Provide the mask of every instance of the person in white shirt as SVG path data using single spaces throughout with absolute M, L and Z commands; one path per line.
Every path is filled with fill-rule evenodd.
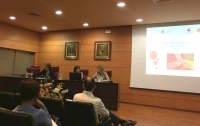
M 96 80 L 100 79 L 108 81 L 110 81 L 110 79 L 106 72 L 105 73 L 103 65 L 98 65 L 97 67 L 97 71 L 93 76 L 94 79 Z
M 119 126 L 117 125 L 121 124 L 121 126 L 133 126 L 137 123 L 136 121 L 128 120 L 127 121 L 122 119 L 121 119 L 115 115 L 107 109 L 105 107 L 103 103 L 100 98 L 98 98 L 93 95 L 93 91 L 94 91 L 96 87 L 95 82 L 93 78 L 94 77 L 87 77 L 84 79 L 83 86 L 82 84 L 84 91 L 81 93 L 79 93 L 74 96 L 73 100 L 76 101 L 91 103 L 93 103 L 95 110 L 97 115 L 99 115 L 101 119 L 104 118 L 111 117 L 112 122 L 115 126 Z

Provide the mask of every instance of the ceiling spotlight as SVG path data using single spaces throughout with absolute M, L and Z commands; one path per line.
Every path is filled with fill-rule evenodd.
M 104 32 L 108 34 L 112 33 L 112 30 L 107 30 Z
M 55 12 L 57 15 L 61 15 L 62 13 L 62 11 L 57 11 Z
M 140 19 L 135 20 L 138 22 L 142 22 L 144 20 Z
M 46 26 L 42 26 L 42 29 L 45 30 L 48 28 Z
M 12 20 L 15 20 L 17 18 L 13 16 L 8 17 Z
M 83 26 L 87 27 L 89 24 L 88 23 L 84 23 Z
M 119 3 L 118 2 L 117 6 L 122 7 L 126 6 L 125 5 L 125 3 L 121 3 L 123 2 Z

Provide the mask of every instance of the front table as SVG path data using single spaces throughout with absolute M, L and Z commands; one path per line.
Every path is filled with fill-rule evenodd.
M 118 106 L 118 85 L 117 83 L 107 82 L 106 83 L 100 82 L 96 82 L 96 88 L 94 92 L 94 96 L 99 97 L 103 102 L 108 109 L 113 110 L 117 110 Z M 24 79 L 26 78 L 16 77 L 10 77 L 0 76 L 0 91 L 11 92 L 16 93 L 17 91 L 17 87 L 23 78 Z M 55 80 L 54 83 L 56 85 L 59 83 L 63 82 L 64 84 L 64 89 L 71 89 L 76 93 L 81 93 L 83 90 L 82 86 L 82 82 L 80 81 L 61 80 L 60 80 Z M 41 79 L 34 79 L 39 82 L 40 82 Z

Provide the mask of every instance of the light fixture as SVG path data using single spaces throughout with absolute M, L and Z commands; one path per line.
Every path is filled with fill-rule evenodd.
M 144 20 L 140 19 L 135 20 L 138 22 L 142 22 Z
M 12 20 L 15 20 L 17 18 L 13 16 L 8 17 Z
M 104 32 L 108 34 L 112 33 L 112 30 L 107 30 Z
M 88 23 L 84 23 L 83 26 L 87 27 L 89 24 Z
M 61 15 L 62 13 L 63 12 L 59 10 L 59 11 L 54 12 L 58 15 Z
M 45 30 L 48 28 L 46 26 L 42 26 L 42 29 Z
M 126 6 L 125 5 L 125 3 L 121 2 L 122 3 L 118 3 L 117 6 L 122 7 Z

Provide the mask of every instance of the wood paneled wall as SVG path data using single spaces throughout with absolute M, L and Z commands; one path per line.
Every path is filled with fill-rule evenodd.
M 113 70 L 113 81 L 116 82 L 124 83 L 128 84 L 130 79 L 131 55 L 131 26 L 126 26 L 124 27 L 119 27 L 103 28 L 93 29 L 73 30 L 65 31 L 49 32 L 41 34 L 41 39 L 39 53 L 39 59 L 38 64 L 43 66 L 46 62 L 50 62 L 53 66 L 54 65 L 60 66 L 60 74 L 61 72 L 66 80 L 68 77 L 68 73 L 73 70 L 73 66 L 77 65 L 81 66 L 81 69 L 89 69 L 89 75 L 91 76 L 97 71 L 96 67 L 100 64 L 104 65 L 105 70 Z M 112 45 L 111 60 L 94 60 L 94 41 L 111 41 Z M 64 57 L 65 46 L 65 42 L 79 42 L 79 47 L 78 60 L 65 60 Z M 106 34 L 104 31 L 108 29 L 114 32 L 111 34 Z
M 64 79 L 68 79 L 68 73 L 73 70 L 73 66 L 77 65 L 81 66 L 81 69 L 89 69 L 89 76 L 92 76 L 96 71 L 96 67 L 100 64 L 104 65 L 105 70 L 112 70 L 113 74 L 112 81 L 119 83 L 119 101 L 123 102 L 147 105 L 154 106 L 185 110 L 196 111 L 200 111 L 200 96 L 196 94 L 181 93 L 161 91 L 150 90 L 134 89 L 129 89 L 130 81 L 131 60 L 132 32 L 132 26 L 122 26 L 120 27 L 99 28 L 93 29 L 71 30 L 50 32 L 42 33 L 40 43 L 38 66 L 39 64 L 42 68 L 46 62 L 50 62 L 51 64 L 56 66 L 60 66 L 60 73 L 63 73 Z M 94 41 L 111 41 L 112 45 L 111 60 L 94 60 Z M 65 42 L 79 42 L 79 53 L 78 60 L 65 60 L 64 58 Z M 105 30 L 112 30 L 112 34 L 105 34 Z
M 34 64 L 38 63 L 37 62 L 37 53 L 39 49 L 39 42 L 40 34 L 36 32 L 29 30 L 28 30 L 14 26 L 0 22 L 0 47 L 12 49 L 26 51 L 31 52 L 35 52 Z

